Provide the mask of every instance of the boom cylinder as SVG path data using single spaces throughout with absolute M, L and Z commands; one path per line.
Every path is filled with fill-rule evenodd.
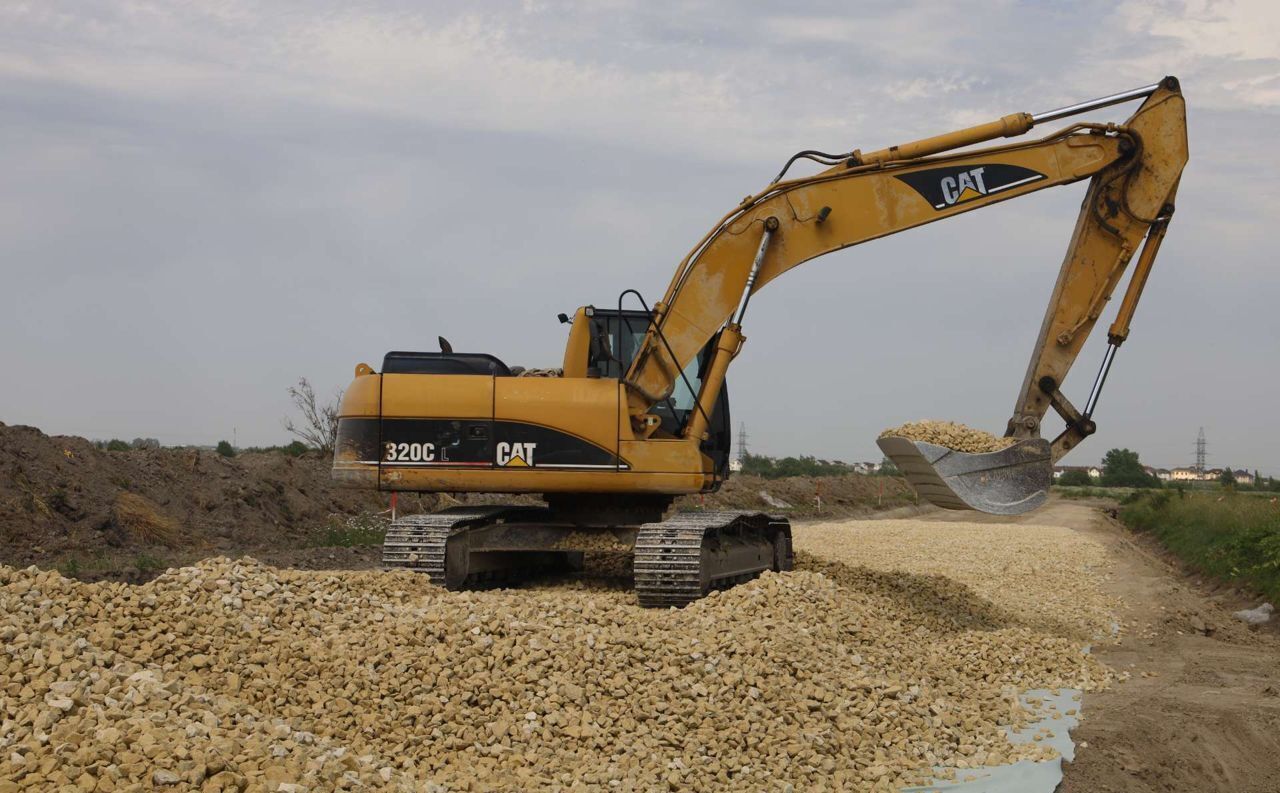
M 739 326 L 735 324 L 727 324 L 721 331 L 700 392 L 697 396 L 697 403 L 689 418 L 685 432 L 685 437 L 701 441 L 705 438 L 709 425 L 709 418 L 724 384 L 727 368 L 740 349 L 744 340 Z
M 1149 96 L 1170 80 L 1176 87 L 1176 78 L 1168 77 L 1161 82 L 1039 113 L 1014 113 L 996 120 L 964 129 L 863 154 L 855 150 L 850 165 L 864 165 L 919 158 L 991 140 L 1000 137 L 1014 137 L 1025 133 L 1038 124 Z
M 1129 334 L 1131 322 L 1138 303 L 1155 261 L 1158 252 L 1167 230 L 1169 218 L 1167 213 L 1149 229 L 1147 238 L 1115 319 L 1109 330 L 1108 338 L 1112 345 L 1118 346 L 1126 340 Z

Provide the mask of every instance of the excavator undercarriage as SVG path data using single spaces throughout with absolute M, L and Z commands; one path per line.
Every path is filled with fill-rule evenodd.
M 748 580 L 767 570 L 788 571 L 794 566 L 790 526 L 787 519 L 760 513 L 705 511 L 678 514 L 674 518 L 633 526 L 585 526 L 557 520 L 557 515 L 547 508 L 493 505 L 456 507 L 431 514 L 402 516 L 394 521 L 384 540 L 383 566 L 426 573 L 449 589 L 479 588 L 510 585 L 540 574 L 572 573 L 582 569 L 584 554 L 604 552 L 631 555 L 635 591 L 642 606 L 683 606 L 713 590 Z

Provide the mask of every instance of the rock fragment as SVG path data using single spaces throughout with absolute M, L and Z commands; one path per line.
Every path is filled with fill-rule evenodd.
M 249 559 L 216 558 L 167 572 L 144 585 L 76 582 L 49 570 L 0 568 L 0 628 L 10 663 L 0 667 L 0 777 L 17 790 L 324 790 L 697 789 L 889 790 L 920 782 L 933 766 L 974 767 L 982 759 L 1047 758 L 1048 747 L 1009 744 L 1001 727 L 1026 720 L 1017 693 L 1035 687 L 1105 685 L 1110 673 L 1079 649 L 1092 626 L 1114 621 L 1089 584 L 1102 556 L 1066 537 L 1009 526 L 931 528 L 908 521 L 866 525 L 888 539 L 877 543 L 855 524 L 797 528 L 801 570 L 761 577 L 678 610 L 641 610 L 627 586 L 574 582 L 483 592 L 448 592 L 409 572 L 280 571 Z M 982 572 L 938 538 L 981 531 Z M 1038 576 L 1055 595 L 1028 599 L 1014 593 Z
M 1017 439 L 1009 437 L 999 437 L 978 429 L 972 428 L 962 424 L 946 421 L 923 420 L 909 423 L 883 431 L 879 437 L 903 437 L 911 440 L 922 441 L 962 452 L 979 454 L 1000 451 L 1016 443 Z

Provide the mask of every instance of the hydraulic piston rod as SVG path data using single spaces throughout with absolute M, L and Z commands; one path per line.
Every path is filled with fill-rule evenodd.
M 1055 120 L 1149 96 L 1161 87 L 1161 82 L 1122 92 L 1040 113 L 1031 114 L 1031 120 L 1032 126 L 1042 123 Z

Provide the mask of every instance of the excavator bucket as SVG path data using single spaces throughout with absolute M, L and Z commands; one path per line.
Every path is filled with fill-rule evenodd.
M 895 464 L 915 490 L 929 502 L 947 509 L 971 509 L 997 515 L 1021 514 L 1039 507 L 1046 501 L 1052 480 L 1052 464 L 1049 441 L 1040 438 L 1023 440 L 1001 451 L 978 454 L 964 453 L 926 442 L 888 435 L 876 441 L 884 454 Z

